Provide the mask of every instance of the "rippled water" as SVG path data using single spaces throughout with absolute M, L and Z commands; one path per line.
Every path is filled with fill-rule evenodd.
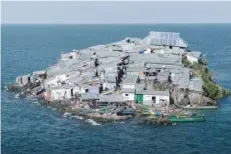
M 184 153 L 192 154 L 194 153 L 231 154 L 231 97 L 224 99 L 219 102 L 219 109 L 214 111 L 206 111 L 207 121 L 203 123 L 190 123 L 167 127 L 160 126 L 138 125 L 135 120 L 131 120 L 124 122 L 113 123 L 97 126 L 93 126 L 73 117 L 64 117 L 52 109 L 40 105 L 33 100 L 22 100 L 15 98 L 15 94 L 10 93 L 3 91 L 3 87 L 9 83 L 14 81 L 16 76 L 23 74 L 29 73 L 35 70 L 43 69 L 54 63 L 59 57 L 60 52 L 70 51 L 74 48 L 83 48 L 94 45 L 103 44 L 122 39 L 128 36 L 143 37 L 147 35 L 150 30 L 180 32 L 182 37 L 189 43 L 191 48 L 202 52 L 206 55 L 209 62 L 209 66 L 214 72 L 214 79 L 227 88 L 231 89 L 231 24 L 220 24 L 208 25 L 204 25 L 2 25 L 2 91 L 1 95 L 2 103 L 2 153 L 7 153 L 11 154 L 20 153 L 113 153 Z

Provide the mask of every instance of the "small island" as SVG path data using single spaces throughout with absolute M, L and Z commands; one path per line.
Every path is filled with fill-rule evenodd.
M 61 59 L 55 64 L 45 70 L 36 71 L 29 74 L 17 77 L 16 82 L 8 86 L 8 90 L 18 92 L 19 97 L 27 97 L 39 99 L 46 105 L 52 106 L 66 115 L 70 114 L 83 117 L 87 119 L 93 119 L 98 122 L 103 122 L 123 120 L 135 117 L 138 118 L 141 123 L 160 124 L 166 125 L 178 122 L 205 121 L 204 115 L 198 115 L 188 110 L 203 109 L 216 109 L 218 105 L 216 101 L 230 95 L 230 91 L 222 87 L 212 79 L 212 75 L 207 66 L 207 61 L 201 52 L 192 50 L 189 48 L 187 43 L 181 38 L 179 33 L 151 31 L 148 36 L 142 39 L 138 38 L 130 37 L 120 41 L 107 44 L 94 46 L 83 49 L 61 54 Z

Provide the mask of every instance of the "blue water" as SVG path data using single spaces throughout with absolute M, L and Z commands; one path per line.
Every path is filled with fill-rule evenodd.
M 219 102 L 219 111 L 206 111 L 207 121 L 203 123 L 190 123 L 167 127 L 159 126 L 139 125 L 133 120 L 96 126 L 89 125 L 80 120 L 61 117 L 59 113 L 43 106 L 34 103 L 30 100 L 21 100 L 14 98 L 14 94 L 5 92 L 3 87 L 9 83 L 14 81 L 16 76 L 45 68 L 57 61 L 60 53 L 70 51 L 75 48 L 79 49 L 98 44 L 103 44 L 122 39 L 128 36 L 143 37 L 147 35 L 150 30 L 180 32 L 182 37 L 189 43 L 191 48 L 200 51 L 205 54 L 209 62 L 209 66 L 213 71 L 215 80 L 227 88 L 231 89 L 231 24 L 195 25 L 184 25 L 2 25 L 2 91 L 1 95 L 2 103 L 2 153 L 12 154 L 25 153 L 53 153 L 57 154 L 62 153 L 66 153 L 70 154 L 75 153 L 146 153 L 181 153 L 192 154 L 196 153 L 227 154 L 231 154 L 231 97 L 224 99 Z

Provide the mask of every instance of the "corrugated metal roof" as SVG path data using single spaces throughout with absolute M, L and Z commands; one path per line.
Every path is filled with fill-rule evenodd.
M 181 74 L 181 76 L 179 82 L 179 88 L 186 89 L 190 88 L 189 87 L 189 70 L 185 69 Z
M 131 63 L 127 66 L 132 67 L 144 67 L 145 62 L 140 61 L 142 62 L 136 61 L 136 63 Z
M 172 72 L 171 77 L 172 84 L 177 85 L 179 85 L 180 80 L 181 76 L 180 73 L 173 73 Z
M 129 72 L 143 72 L 144 68 L 145 67 L 128 67 L 126 71 Z
M 33 72 L 33 74 L 37 74 L 38 75 L 47 73 L 46 72 L 46 70 L 39 70 L 41 71 L 37 71 Z
M 55 90 L 59 90 L 57 89 L 64 90 L 65 90 L 73 88 L 78 87 L 77 85 L 73 85 L 65 84 L 66 85 L 62 85 L 54 87 L 47 87 L 46 90 L 50 91 Z
M 183 58 L 180 56 L 173 55 L 169 54 L 165 55 L 161 54 L 153 53 L 151 54 L 131 54 L 129 59 L 130 59 L 131 62 L 138 62 L 136 61 L 141 62 L 157 64 L 169 64 L 178 65 L 182 65 L 181 59 Z
M 147 66 L 151 68 L 160 69 L 164 68 L 169 70 L 176 69 L 181 69 L 182 67 L 183 66 L 168 64 L 170 65 L 166 64 L 153 64 L 149 63 L 145 66 Z
M 144 88 L 145 86 L 142 84 L 137 84 L 136 87 L 136 94 L 152 95 L 160 95 L 169 96 L 169 94 L 170 96 L 169 91 L 157 91 L 153 90 L 151 87 L 146 87 L 146 88 L 145 90 Z
M 197 77 L 193 78 L 190 80 L 189 89 L 190 90 L 194 91 L 201 92 L 203 91 L 202 86 L 202 79 L 198 77 L 196 78 Z
M 168 81 L 169 76 L 170 75 L 166 74 L 161 75 L 163 74 L 158 74 L 157 76 L 157 80 L 161 82 L 165 82 Z
M 148 34 L 150 35 L 143 40 L 143 41 L 149 44 L 154 45 L 162 45 L 173 46 L 184 47 L 186 48 L 188 46 L 186 42 L 181 38 L 180 37 L 180 33 L 168 32 L 158 32 L 152 31 Z
M 116 78 L 117 74 L 113 73 L 107 73 L 105 76 L 106 81 L 109 83 L 116 83 Z
M 102 58 L 113 57 L 121 57 L 119 56 L 123 53 L 116 51 L 111 51 L 105 50 L 107 51 L 101 51 L 97 53 L 98 58 Z
M 97 46 L 92 46 L 87 49 L 93 50 L 97 50 L 105 48 L 105 45 L 95 45 Z
M 121 58 L 117 56 L 118 57 L 109 57 L 105 58 L 101 58 L 97 61 L 101 64 L 114 63 L 116 63 L 114 64 L 121 63 L 122 62 Z
M 127 75 L 125 79 L 123 80 L 123 84 L 136 84 L 136 83 L 138 79 L 138 75 Z
M 124 93 L 135 93 L 135 89 L 131 88 L 124 88 L 119 92 Z
M 122 96 L 118 94 L 112 94 L 108 95 L 101 95 L 99 96 L 99 100 L 96 102 L 124 102 L 124 100 L 123 96 Z
M 99 95 L 98 94 L 90 93 L 83 93 L 85 94 L 81 94 L 81 99 L 84 100 L 99 100 Z

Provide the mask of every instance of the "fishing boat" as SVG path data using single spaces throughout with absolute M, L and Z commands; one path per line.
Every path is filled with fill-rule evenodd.
M 176 115 L 171 115 L 171 117 L 178 117 L 176 116 L 181 117 L 190 117 L 201 116 L 203 115 L 199 115 L 195 112 L 183 112 L 185 113 L 174 114 Z
M 121 116 L 126 115 L 130 115 L 135 116 L 135 111 L 130 109 L 123 109 L 125 110 L 121 110 L 117 112 L 117 115 Z
M 189 115 L 174 115 L 170 116 L 169 120 L 174 123 L 175 122 L 202 122 L 206 120 L 204 115 L 198 115 L 194 113 L 195 114 Z
M 192 110 L 205 110 L 218 109 L 218 107 L 216 106 L 188 106 L 190 107 L 187 106 L 185 107 L 183 107 L 183 109 Z

